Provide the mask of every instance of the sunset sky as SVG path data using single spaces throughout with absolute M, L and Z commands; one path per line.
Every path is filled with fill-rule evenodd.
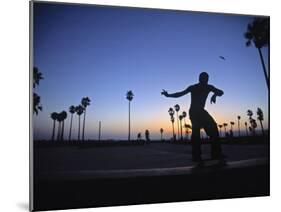
M 86 126 L 85 135 L 86 139 L 98 139 L 98 122 L 102 121 L 102 139 L 126 139 L 128 132 L 128 102 L 126 98 L 126 92 L 131 89 L 135 95 L 131 105 L 131 111 L 132 139 L 136 138 L 138 132 L 142 132 L 143 137 L 146 129 L 150 130 L 152 139 L 160 139 L 159 129 L 164 128 L 164 138 L 171 138 L 171 123 L 167 110 L 177 104 L 181 105 L 181 111 L 188 112 L 190 101 L 190 95 L 178 99 L 166 98 L 160 94 L 163 88 L 171 92 L 180 91 L 193 84 L 198 83 L 198 76 L 202 71 L 209 72 L 209 83 L 224 91 L 224 95 L 217 98 L 217 104 L 210 104 L 210 95 L 206 103 L 206 108 L 218 123 L 234 121 L 237 129 L 237 115 L 241 116 L 241 124 L 249 120 L 245 112 L 249 109 L 253 110 L 255 119 L 257 106 L 263 110 L 265 119 L 264 126 L 268 126 L 268 92 L 264 77 L 260 59 L 256 48 L 244 46 L 246 41 L 243 35 L 247 28 L 247 24 L 253 20 L 254 16 L 246 16 L 191 12 L 113 7 L 92 6 L 88 5 L 71 5 L 44 3 L 34 3 L 34 64 L 43 74 L 44 78 L 35 90 L 41 97 L 43 111 L 34 116 L 34 133 L 35 139 L 51 139 L 52 123 L 50 113 L 64 110 L 68 111 L 69 105 L 80 105 L 81 98 L 87 96 L 91 99 L 91 104 L 87 109 Z M 78 119 L 75 114 L 73 125 L 73 138 L 77 136 Z M 65 123 L 65 132 L 66 138 L 69 131 L 70 113 Z M 263 54 L 266 62 L 268 48 L 263 48 Z M 222 60 L 218 56 L 224 56 L 227 60 Z M 187 124 L 190 122 L 187 116 Z

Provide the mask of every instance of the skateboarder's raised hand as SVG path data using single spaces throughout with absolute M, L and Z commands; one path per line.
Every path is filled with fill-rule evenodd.
M 215 105 L 216 101 L 216 95 L 213 95 L 211 98 L 210 102 L 211 104 L 214 103 Z
M 166 90 L 162 89 L 161 95 L 163 95 L 167 97 L 168 97 L 168 92 Z

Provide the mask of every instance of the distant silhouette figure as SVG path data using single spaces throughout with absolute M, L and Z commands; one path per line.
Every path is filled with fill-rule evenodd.
M 188 87 L 183 91 L 170 94 L 169 95 L 167 91 L 163 90 L 161 94 L 167 97 L 172 97 L 176 98 L 181 97 L 191 92 L 191 105 L 189 111 L 189 113 L 192 125 L 192 161 L 201 161 L 201 154 L 200 129 L 203 128 L 209 137 L 212 142 L 211 155 L 213 159 L 222 159 L 223 155 L 222 154 L 220 143 L 218 142 L 219 138 L 219 134 L 216 122 L 215 121 L 204 108 L 205 107 L 205 103 L 209 93 L 213 91 L 213 95 L 211 98 L 211 103 L 216 103 L 216 96 L 223 96 L 223 91 L 218 89 L 213 86 L 208 84 L 209 75 L 205 72 L 202 72 L 199 77 L 199 83 L 192 85 Z
M 137 136 L 137 140 L 140 141 L 141 141 L 142 138 L 141 133 L 138 133 Z
M 149 143 L 150 141 L 150 133 L 148 129 L 147 131 L 146 129 L 145 134 L 146 143 Z

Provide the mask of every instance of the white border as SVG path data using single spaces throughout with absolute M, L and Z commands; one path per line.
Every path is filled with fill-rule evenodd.
M 0 182 L 0 196 L 1 200 L 0 211 L 27 211 L 28 203 L 28 180 L 29 176 L 28 171 L 28 165 L 29 113 L 29 101 L 28 97 L 29 87 L 28 67 L 29 65 L 29 8 L 28 1 L 24 0 L 17 0 L 13 1 L 5 1 L 1 2 L 0 15 L 1 37 L 0 42 L 1 74 L 0 83 L 1 101 L 0 108 L 1 114 L 0 165 L 1 169 Z M 146 210 L 153 211 L 190 211 L 194 212 L 201 211 L 222 211 L 235 212 L 239 211 L 252 210 L 256 212 L 263 211 L 280 211 L 280 185 L 281 177 L 280 173 L 281 161 L 279 156 L 281 151 L 280 130 L 280 96 L 279 92 L 280 86 L 281 69 L 279 56 L 281 51 L 280 40 L 281 36 L 280 29 L 280 8 L 278 1 L 272 0 L 230 0 L 226 1 L 210 0 L 172 0 L 168 1 L 158 0 L 87 0 L 66 0 L 70 2 L 87 3 L 155 8 L 191 10 L 196 11 L 222 12 L 248 14 L 271 15 L 271 113 L 271 197 L 220 200 L 162 204 L 114 207 L 93 209 L 68 210 L 71 211 L 133 211 L 142 211 Z

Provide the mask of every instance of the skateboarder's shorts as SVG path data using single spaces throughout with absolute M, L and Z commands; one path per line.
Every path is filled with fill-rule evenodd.
M 199 111 L 190 110 L 189 112 L 191 123 L 192 121 L 192 128 L 193 130 L 197 130 L 203 128 L 208 136 L 218 136 L 218 131 L 217 124 L 210 114 L 205 110 L 197 110 Z

